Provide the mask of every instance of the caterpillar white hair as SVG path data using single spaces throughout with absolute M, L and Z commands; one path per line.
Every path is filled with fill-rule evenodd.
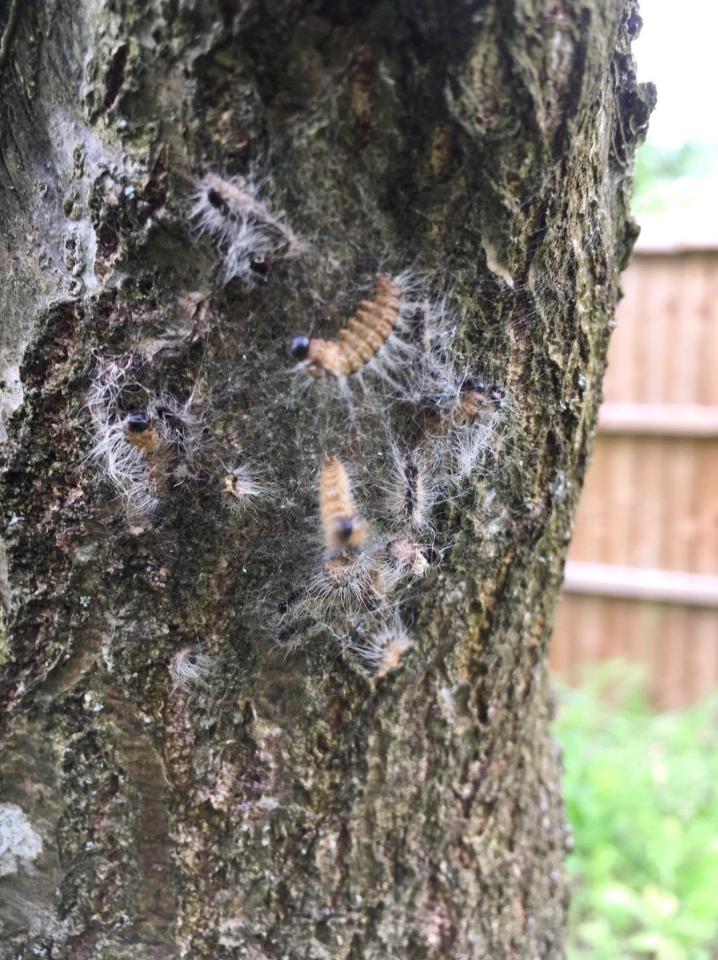
M 242 465 L 226 472 L 222 479 L 220 488 L 223 501 L 229 509 L 238 514 L 243 514 L 253 507 L 260 501 L 271 496 L 274 491 L 272 484 L 260 480 L 253 468 L 247 465 Z
M 404 657 L 413 646 L 413 641 L 404 627 L 397 610 L 389 621 L 376 628 L 365 641 L 352 640 L 346 644 L 347 648 L 360 659 L 364 668 L 376 678 L 381 678 L 398 669 L 401 665 Z
M 172 681 L 171 693 L 187 695 L 209 689 L 213 679 L 218 675 L 219 661 L 215 658 L 204 654 L 198 646 L 182 648 L 171 660 L 169 666 L 169 671 Z

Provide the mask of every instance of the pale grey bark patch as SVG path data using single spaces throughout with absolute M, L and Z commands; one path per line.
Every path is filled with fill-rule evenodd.
M 16 872 L 34 861 L 41 855 L 43 848 L 42 837 L 35 831 L 21 808 L 15 804 L 7 803 L 0 803 L 0 879 Z
M 20 376 L 19 364 L 11 362 L 4 366 L 0 372 L 0 379 L 2 383 L 2 389 L 0 393 L 0 443 L 4 442 L 7 438 L 6 422 L 10 415 L 23 403 L 23 391 Z

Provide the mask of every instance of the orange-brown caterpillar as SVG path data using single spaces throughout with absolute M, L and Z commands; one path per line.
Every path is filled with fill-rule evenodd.
M 367 535 L 366 525 L 357 515 L 348 474 L 337 457 L 327 457 L 322 469 L 319 489 L 320 513 L 325 545 L 328 550 L 356 550 L 365 542 Z
M 161 496 L 167 496 L 173 457 L 184 446 L 184 426 L 179 419 L 169 408 L 154 405 L 155 416 L 139 413 L 130 413 L 123 422 L 122 429 L 128 444 L 142 455 L 147 466 L 148 473 L 156 492 Z
M 377 289 L 373 300 L 362 300 L 357 311 L 340 332 L 337 339 L 328 340 L 300 335 L 295 338 L 291 347 L 292 355 L 302 361 L 306 361 L 306 367 L 311 376 L 318 378 L 327 376 L 341 379 L 359 373 L 378 357 L 379 353 L 395 335 L 401 318 L 401 287 L 396 280 L 380 274 L 377 278 Z
M 380 605 L 386 593 L 387 585 L 383 574 L 391 572 L 388 564 L 379 562 L 374 551 L 364 549 L 369 536 L 368 524 L 357 514 L 347 471 L 337 457 L 327 457 L 322 468 L 319 486 L 320 512 L 325 551 L 321 572 L 313 579 L 308 588 L 307 603 L 311 606 L 319 602 L 317 613 L 324 607 L 346 610 Z
M 505 398 L 505 392 L 503 388 L 494 384 L 487 384 L 472 377 L 468 377 L 461 383 L 457 406 L 460 417 L 468 421 L 472 421 L 488 411 L 493 412 L 501 408 Z

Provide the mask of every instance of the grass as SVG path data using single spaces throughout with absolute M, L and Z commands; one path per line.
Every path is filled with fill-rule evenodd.
M 573 892 L 569 945 L 570 960 L 716 960 L 718 954 L 718 696 L 680 713 L 656 714 L 649 708 L 639 677 L 627 666 L 612 665 L 597 672 L 592 682 L 581 691 L 563 689 L 556 734 L 564 749 L 566 799 L 576 847 L 568 862 Z M 609 700 L 601 692 L 611 688 Z

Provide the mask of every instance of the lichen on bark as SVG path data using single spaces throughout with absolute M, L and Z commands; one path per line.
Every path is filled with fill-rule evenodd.
M 41 0 L 0 13 L 3 42 L 0 166 L 0 242 L 6 533 L 6 642 L 0 647 L 3 726 L 2 797 L 42 841 L 42 852 L 0 881 L 0 957 L 146 958 L 559 958 L 567 898 L 561 866 L 569 841 L 560 794 L 560 757 L 551 739 L 546 650 L 573 511 L 589 454 L 619 279 L 636 232 L 628 214 L 633 151 L 645 128 L 654 94 L 636 83 L 629 44 L 640 23 L 632 0 L 352 3 Z M 415 645 L 397 670 L 375 682 L 325 636 L 287 651 L 277 646 L 269 611 L 307 578 L 307 531 L 316 516 L 316 476 L 325 451 L 373 468 L 388 448 L 381 417 L 363 417 L 358 430 L 328 392 L 295 393 L 285 345 L 300 328 L 337 329 L 376 271 L 419 273 L 435 295 L 447 294 L 460 321 L 459 342 L 470 370 L 507 387 L 513 408 L 492 469 L 436 516 L 443 561 L 406 604 Z M 280 493 L 272 505 L 235 520 L 190 484 L 153 520 L 133 525 L 92 462 L 87 390 L 103 359 L 134 357 L 141 387 L 198 402 L 222 448 L 266 467 Z M 214 246 L 194 234 L 190 218 L 194 184 L 207 172 L 253 177 L 307 245 L 307 256 L 278 264 L 269 285 L 221 284 Z M 223 669 L 191 698 L 173 689 L 172 658 L 198 643 Z

